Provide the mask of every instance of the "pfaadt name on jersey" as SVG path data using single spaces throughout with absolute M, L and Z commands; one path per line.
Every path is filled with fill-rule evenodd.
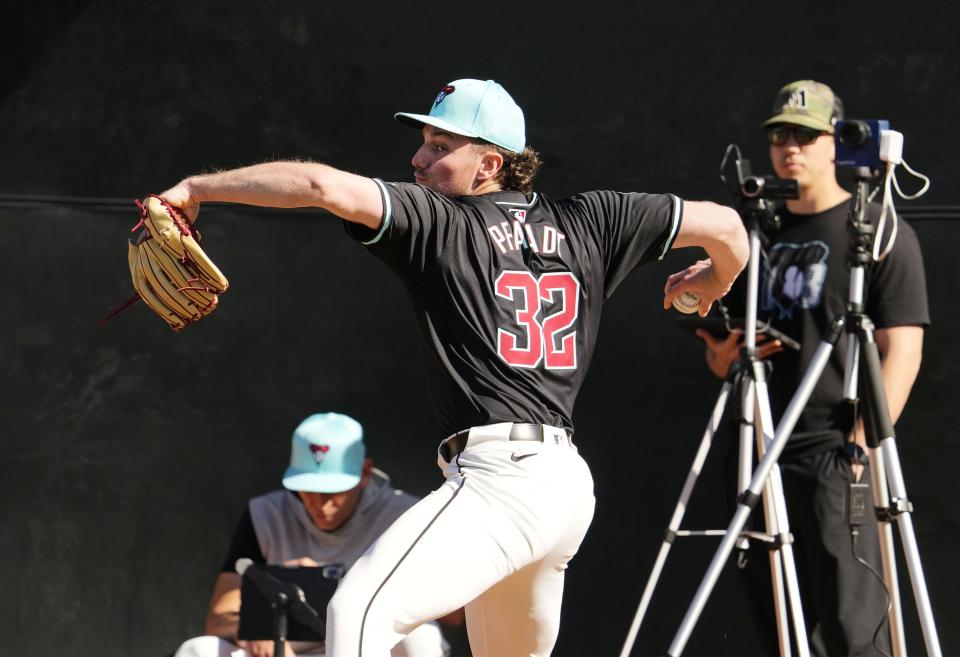
M 529 249 L 536 253 L 551 255 L 559 252 L 561 243 L 566 239 L 565 235 L 552 226 L 543 224 L 537 225 L 525 224 L 518 220 L 511 222 L 505 221 L 497 225 L 488 226 L 488 231 L 499 250 L 503 253 L 525 249 Z

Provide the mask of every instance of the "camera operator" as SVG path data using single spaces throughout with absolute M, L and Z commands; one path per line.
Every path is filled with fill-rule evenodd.
M 813 655 L 876 655 L 891 649 L 886 619 L 887 597 L 880 580 L 859 559 L 881 572 L 879 542 L 873 513 L 855 538 L 847 519 L 847 491 L 851 482 L 869 483 L 862 421 L 842 395 L 847 339 L 842 337 L 833 353 L 779 460 L 797 564 L 801 597 Z M 784 351 L 779 341 L 758 339 L 758 354 L 774 364 L 768 390 L 775 419 L 779 422 L 831 320 L 845 312 L 850 280 L 848 222 L 852 196 L 836 181 L 834 123 L 843 117 L 843 104 L 827 85 L 805 79 L 783 87 L 777 95 L 772 117 L 763 123 L 775 175 L 797 180 L 800 195 L 778 211 L 782 228 L 769 238 L 762 263 L 757 317 L 800 342 L 800 352 Z M 929 322 L 923 262 L 916 234 L 901 218 L 895 245 L 888 257 L 867 267 L 865 310 L 876 326 L 875 338 L 881 354 L 883 382 L 892 419 L 895 423 L 904 407 L 920 366 L 924 328 Z M 746 579 L 760 620 L 768 619 L 764 641 L 775 655 L 769 570 L 764 546 L 752 541 Z M 716 376 L 723 378 L 740 351 L 743 336 L 739 331 L 719 338 L 702 329 L 696 333 L 706 342 L 706 363 Z M 742 278 L 730 299 L 730 316 L 741 317 L 744 311 Z M 880 207 L 872 203 L 867 210 L 875 226 Z

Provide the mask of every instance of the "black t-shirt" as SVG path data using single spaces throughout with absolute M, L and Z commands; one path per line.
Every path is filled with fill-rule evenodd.
M 850 279 L 848 222 L 850 201 L 845 201 L 831 209 L 813 215 L 795 215 L 783 207 L 778 213 L 782 221 L 780 230 L 771 234 L 761 263 L 758 297 L 758 321 L 770 321 L 774 327 L 800 342 L 801 352 L 786 350 L 771 357 L 774 368 L 769 384 L 771 404 L 777 422 L 785 410 L 822 339 L 823 333 L 832 320 L 846 311 Z M 867 266 L 864 296 L 866 312 L 877 328 L 930 324 L 922 256 L 916 235 L 910 226 L 900 218 L 894 248 L 885 259 Z M 843 376 L 848 343 L 845 335 L 840 338 L 820 379 L 804 409 L 784 452 L 784 458 L 825 450 L 840 445 L 853 428 L 853 409 L 843 401 Z M 745 302 L 746 276 L 739 280 L 729 303 L 731 314 L 741 318 Z M 874 204 L 867 207 L 871 223 L 876 227 L 880 208 Z M 884 238 L 890 235 L 890 220 L 884 228 Z
M 683 204 L 676 196 L 594 191 L 559 200 L 511 192 L 449 198 L 416 184 L 377 182 L 384 196 L 385 215 L 379 231 L 347 223 L 348 233 L 363 243 L 397 275 L 408 290 L 418 324 L 431 389 L 444 435 L 473 426 L 509 421 L 539 423 L 572 428 L 572 408 L 590 361 L 597 337 L 602 303 L 635 266 L 663 257 L 677 235 Z
M 248 558 L 255 564 L 265 564 L 266 560 L 261 549 L 252 520 L 250 509 L 247 505 L 236 526 L 225 558 L 221 566 L 220 572 L 236 573 L 236 561 L 241 558 Z

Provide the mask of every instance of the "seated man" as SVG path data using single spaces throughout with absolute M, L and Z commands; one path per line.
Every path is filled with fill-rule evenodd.
M 290 465 L 283 478 L 284 490 L 277 490 L 252 499 L 238 524 L 212 593 L 205 625 L 206 636 L 189 639 L 179 649 L 174 657 L 269 657 L 273 652 L 273 641 L 238 641 L 241 577 L 236 571 L 236 560 L 249 557 L 254 563 L 299 566 L 340 565 L 347 570 L 396 518 L 417 502 L 417 498 L 391 487 L 386 474 L 373 468 L 371 459 L 365 457 L 362 426 L 350 417 L 334 413 L 312 414 L 302 422 L 293 433 Z M 393 650 L 393 657 L 440 657 L 449 653 L 449 646 L 435 623 L 427 623 L 420 626 Z M 324 655 L 323 643 L 287 642 L 287 655 Z

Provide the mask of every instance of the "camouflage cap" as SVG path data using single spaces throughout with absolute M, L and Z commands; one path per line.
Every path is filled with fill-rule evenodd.
M 811 80 L 801 80 L 786 85 L 778 92 L 773 108 L 773 116 L 763 123 L 763 127 L 778 123 L 788 123 L 831 132 L 835 122 L 843 118 L 843 103 L 827 85 Z

